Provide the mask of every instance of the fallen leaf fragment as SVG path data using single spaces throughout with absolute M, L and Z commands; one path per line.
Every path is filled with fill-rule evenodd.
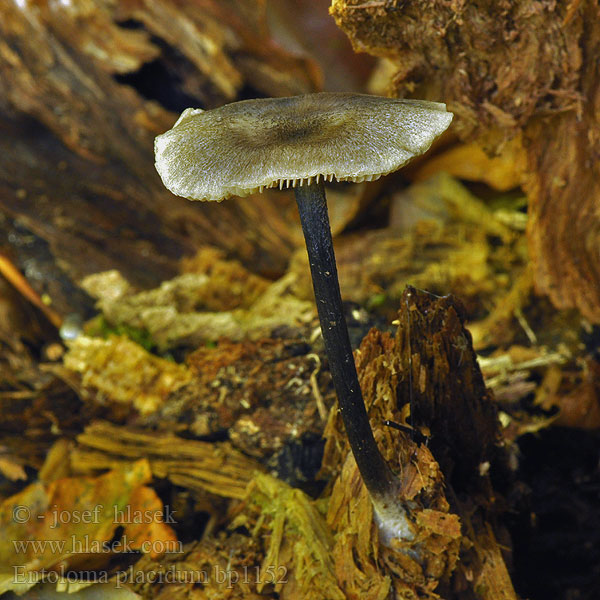
M 0 571 L 12 573 L 12 577 L 0 580 L 0 593 L 10 590 L 24 591 L 43 579 L 49 571 L 65 572 L 85 566 L 86 570 L 105 567 L 115 552 L 130 552 L 137 549 L 156 555 L 165 552 L 164 548 L 177 542 L 173 530 L 156 516 L 162 511 L 162 504 L 153 490 L 144 487 L 151 479 L 150 466 L 146 460 L 140 460 L 125 467 L 115 469 L 97 477 L 72 477 L 55 480 L 47 486 L 40 482 L 33 483 L 17 494 L 4 500 L 0 506 L 0 525 L 6 534 L 0 542 Z M 120 515 L 140 515 L 151 518 L 150 526 L 143 530 L 139 528 L 137 523 L 122 519 Z M 124 526 L 124 535 L 118 540 L 112 539 L 119 524 Z M 159 547 L 162 552 L 154 552 Z
M 11 481 L 26 480 L 27 478 L 23 465 L 18 462 L 11 456 L 0 456 L 0 474 L 7 479 Z

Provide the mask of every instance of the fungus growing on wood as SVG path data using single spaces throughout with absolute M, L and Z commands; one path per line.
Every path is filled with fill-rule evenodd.
M 320 93 L 286 98 L 246 100 L 211 110 L 189 109 L 184 111 L 172 129 L 157 137 L 155 143 L 156 167 L 166 187 L 174 193 L 190 199 L 219 201 L 234 195 L 245 196 L 271 187 L 294 188 L 307 248 L 319 318 L 331 372 L 349 442 L 364 482 L 372 498 L 376 512 L 389 537 L 406 527 L 393 505 L 397 492 L 396 478 L 380 453 L 372 433 L 359 384 L 342 305 L 323 181 L 369 181 L 396 170 L 412 158 L 425 152 L 436 137 L 448 127 L 453 116 L 442 103 L 413 100 L 403 100 L 356 94 Z

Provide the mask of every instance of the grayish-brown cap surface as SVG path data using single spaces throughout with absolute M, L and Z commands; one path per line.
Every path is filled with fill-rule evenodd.
M 340 93 L 319 93 L 292 97 L 241 101 L 210 110 L 186 109 L 172 128 L 155 139 L 156 167 L 166 187 L 175 194 L 189 199 L 218 201 L 233 195 L 244 196 L 269 187 L 288 187 L 306 184 L 320 179 L 331 180 L 369 181 L 396 170 L 412 158 L 425 152 L 436 137 L 448 127 L 453 117 L 444 104 L 426 101 L 393 99 L 375 96 Z

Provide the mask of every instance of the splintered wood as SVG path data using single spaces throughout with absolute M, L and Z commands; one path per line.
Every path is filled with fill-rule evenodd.
M 332 411 L 325 432 L 327 440 L 323 462 L 323 473 L 338 474 L 329 503 L 328 522 L 338 534 L 336 566 L 352 597 L 378 597 L 392 586 L 399 595 L 411 594 L 434 599 L 443 594 L 451 579 L 469 587 L 475 581 L 493 581 L 495 586 L 486 589 L 483 598 L 515 597 L 502 554 L 488 531 L 497 514 L 496 496 L 491 487 L 488 473 L 501 474 L 506 468 L 495 404 L 483 381 L 463 318 L 464 310 L 455 298 L 436 296 L 408 287 L 403 296 L 398 317 L 398 330 L 395 338 L 372 329 L 357 351 L 357 366 L 370 420 L 383 455 L 400 477 L 401 484 L 398 501 L 410 516 L 410 534 L 407 539 L 394 541 L 391 549 L 377 546 L 370 502 L 349 452 L 339 413 Z M 405 433 L 385 424 L 390 421 L 403 425 L 406 431 L 413 429 L 415 436 L 428 438 L 427 446 L 417 444 Z M 384 561 L 390 581 L 384 574 L 364 578 L 364 574 L 381 572 L 374 568 L 378 560 Z M 489 558 L 481 562 L 478 558 L 482 552 Z M 487 550 L 479 548 L 485 542 Z
M 260 464 L 245 456 L 225 442 L 217 444 L 179 438 L 171 434 L 154 433 L 131 430 L 114 426 L 105 422 L 97 422 L 90 425 L 77 437 L 78 445 L 71 455 L 72 468 L 77 472 L 85 473 L 111 468 L 130 463 L 141 458 L 148 459 L 153 476 L 168 479 L 174 484 L 193 490 L 207 492 L 227 498 L 244 498 L 247 484 L 252 479 L 254 472 L 263 470 Z

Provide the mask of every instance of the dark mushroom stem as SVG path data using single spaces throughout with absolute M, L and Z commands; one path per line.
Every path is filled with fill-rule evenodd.
M 363 480 L 373 500 L 383 501 L 393 492 L 395 477 L 380 453 L 373 435 L 359 384 L 343 309 L 328 214 L 324 185 L 320 182 L 295 188 L 295 194 L 307 248 L 315 296 L 321 328 L 330 369 L 348 439 Z

